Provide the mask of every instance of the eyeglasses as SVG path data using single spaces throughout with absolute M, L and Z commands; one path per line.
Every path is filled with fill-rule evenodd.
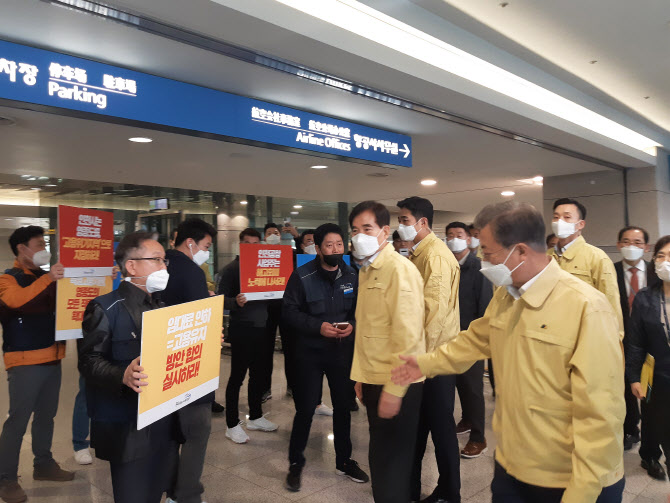
M 154 261 L 156 265 L 160 265 L 160 263 L 162 263 L 167 267 L 169 264 L 169 260 L 164 258 L 158 257 L 150 257 L 146 258 L 131 258 L 127 260 L 134 260 L 138 261 L 141 260 L 145 260 Z
M 634 245 L 635 246 L 641 247 L 646 245 L 645 241 L 639 240 L 632 241 L 628 239 L 624 239 L 620 241 L 620 243 L 626 246 Z

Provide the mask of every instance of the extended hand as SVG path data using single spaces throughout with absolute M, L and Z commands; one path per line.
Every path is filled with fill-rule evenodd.
M 149 384 L 141 379 L 148 379 L 148 375 L 142 373 L 144 369 L 140 364 L 140 357 L 137 357 L 125 370 L 123 378 L 123 383 L 137 393 L 143 392 L 141 388 Z
M 382 391 L 379 401 L 378 408 L 378 415 L 380 418 L 389 419 L 395 417 L 399 413 L 401 406 L 402 402 L 402 398 L 391 394 L 384 391 Z
M 423 375 L 419 367 L 415 356 L 408 356 L 400 355 L 399 358 L 407 363 L 392 369 L 391 376 L 393 383 L 399 385 L 408 385 L 420 379 Z

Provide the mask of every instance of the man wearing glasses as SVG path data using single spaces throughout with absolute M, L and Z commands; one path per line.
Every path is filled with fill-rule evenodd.
M 174 415 L 170 415 L 138 431 L 136 422 L 138 402 L 138 395 L 151 379 L 140 365 L 143 312 L 162 307 L 153 294 L 164 289 L 168 281 L 164 248 L 146 232 L 135 232 L 124 237 L 115 253 L 115 259 L 121 270 L 124 280 L 117 290 L 92 300 L 87 306 L 82 324 L 83 338 L 78 341 L 79 369 L 85 379 L 88 409 L 91 419 L 91 444 L 95 451 L 96 457 L 110 462 L 114 500 L 126 503 L 158 503 L 174 477 L 178 445 L 174 438 Z

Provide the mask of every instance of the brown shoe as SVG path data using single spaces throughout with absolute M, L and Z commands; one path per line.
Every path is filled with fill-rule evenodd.
M 456 426 L 456 431 L 457 435 L 465 434 L 470 432 L 471 430 L 471 426 L 468 422 L 461 420 Z
M 475 442 L 469 441 L 466 445 L 461 451 L 461 457 L 470 459 L 479 457 L 488 450 L 486 442 Z
M 2 480 L 0 483 L 0 498 L 3 502 L 8 503 L 21 503 L 27 500 L 27 496 L 19 484 L 17 480 Z
M 74 479 L 74 472 L 72 472 L 61 469 L 57 462 L 52 459 L 47 463 L 40 465 L 34 467 L 33 476 L 34 480 L 51 481 L 70 481 Z

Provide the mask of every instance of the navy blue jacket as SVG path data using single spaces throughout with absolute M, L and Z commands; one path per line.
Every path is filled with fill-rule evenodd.
M 481 266 L 481 262 L 471 250 L 462 266 L 461 264 L 459 291 L 459 300 L 460 324 L 461 330 L 466 330 L 472 321 L 482 317 L 488 306 L 493 294 L 493 286 L 480 272 Z
M 626 359 L 626 376 L 631 383 L 640 382 L 641 369 L 648 352 L 655 358 L 654 381 L 661 380 L 670 385 L 670 347 L 664 326 L 662 322 L 661 297 L 662 283 L 641 290 L 636 294 L 625 339 Z
M 343 339 L 324 338 L 320 333 L 322 323 L 348 322 L 355 326 L 355 314 L 358 289 L 358 277 L 356 271 L 341 261 L 337 276 L 333 281 L 322 267 L 318 257 L 294 271 L 290 277 L 283 298 L 282 323 L 296 335 L 296 344 L 319 349 L 332 348 L 333 344 L 353 345 L 353 335 Z

